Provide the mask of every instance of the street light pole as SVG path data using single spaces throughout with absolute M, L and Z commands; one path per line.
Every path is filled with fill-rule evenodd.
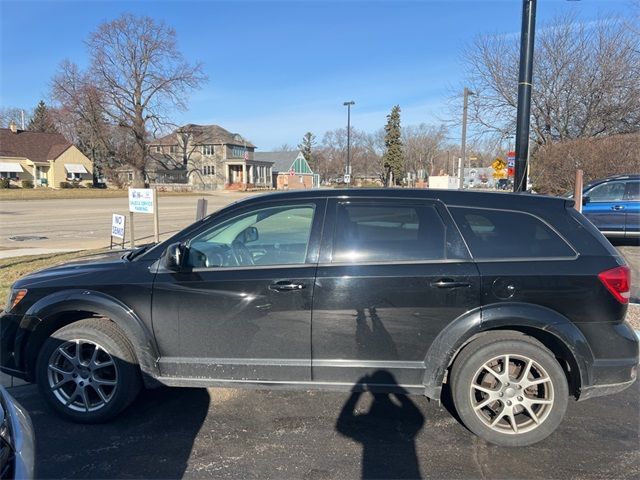
M 517 117 L 515 146 L 516 156 L 515 163 L 514 192 L 526 191 L 527 185 L 527 165 L 529 150 L 529 136 L 533 64 L 536 8 L 536 0 L 523 0 L 523 6 L 519 71 Z
M 470 95 L 474 95 L 474 92 L 470 91 L 466 86 L 464 89 L 463 112 L 462 134 L 461 145 L 462 168 L 461 169 L 459 181 L 459 189 L 463 189 L 464 183 L 464 167 L 466 164 L 466 146 L 467 124 L 468 98 Z
M 348 101 L 343 103 L 344 106 L 347 106 L 348 112 L 347 135 L 347 158 L 345 176 L 345 180 L 348 179 L 349 181 L 345 183 L 351 183 L 351 177 L 350 154 L 350 112 L 351 106 L 356 103 L 353 101 Z

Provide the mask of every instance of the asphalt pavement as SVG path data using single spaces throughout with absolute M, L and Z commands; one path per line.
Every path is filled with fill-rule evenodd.
M 267 478 L 290 479 L 397 478 L 473 478 L 640 479 L 640 388 L 637 384 L 620 394 L 581 402 L 570 402 L 566 418 L 554 434 L 539 444 L 524 448 L 507 448 L 490 445 L 470 433 L 442 407 L 420 396 L 400 397 L 365 394 L 357 400 L 347 393 L 270 391 L 258 390 L 166 388 L 144 392 L 132 406 L 114 422 L 100 425 L 82 425 L 66 422 L 50 412 L 34 386 L 15 387 L 10 391 L 30 413 L 35 427 L 37 446 L 37 477 L 42 478 Z

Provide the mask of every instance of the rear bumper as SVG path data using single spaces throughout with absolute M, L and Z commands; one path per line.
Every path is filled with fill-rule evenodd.
M 592 398 L 609 395 L 613 394 L 618 393 L 630 387 L 635 382 L 636 378 L 623 383 L 604 385 L 598 385 L 581 389 L 580 396 L 578 400 L 580 401 Z
M 579 400 L 597 397 L 621 392 L 632 385 L 637 380 L 639 364 L 639 338 L 627 322 L 619 324 L 596 323 L 590 324 L 579 324 L 578 326 L 585 336 L 594 355 L 588 377 L 590 381 L 580 389 Z

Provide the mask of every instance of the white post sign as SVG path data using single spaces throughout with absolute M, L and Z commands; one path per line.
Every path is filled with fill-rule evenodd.
M 111 233 L 112 237 L 116 237 L 119 238 L 124 239 L 125 235 L 125 215 L 113 214 L 112 219 L 112 229 Z
M 154 213 L 154 189 L 145 189 L 129 188 L 129 211 L 135 213 Z

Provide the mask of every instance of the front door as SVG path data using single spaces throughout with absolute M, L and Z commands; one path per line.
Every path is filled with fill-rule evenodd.
M 472 261 L 449 215 L 439 202 L 419 200 L 395 200 L 356 199 L 329 201 L 314 295 L 312 342 L 313 381 L 334 383 L 367 383 L 375 371 L 382 370 L 392 374 L 399 385 L 421 386 L 427 351 L 433 340 L 444 327 L 459 316 L 479 305 L 480 282 L 476 265 Z M 388 378 L 377 374 L 374 378 Z
M 179 272 L 159 272 L 154 285 L 153 300 L 153 322 L 162 356 L 161 369 L 164 376 L 257 381 L 310 381 L 311 305 L 324 201 L 303 201 L 293 203 L 272 203 L 243 208 L 207 225 L 185 242 L 184 268 Z

